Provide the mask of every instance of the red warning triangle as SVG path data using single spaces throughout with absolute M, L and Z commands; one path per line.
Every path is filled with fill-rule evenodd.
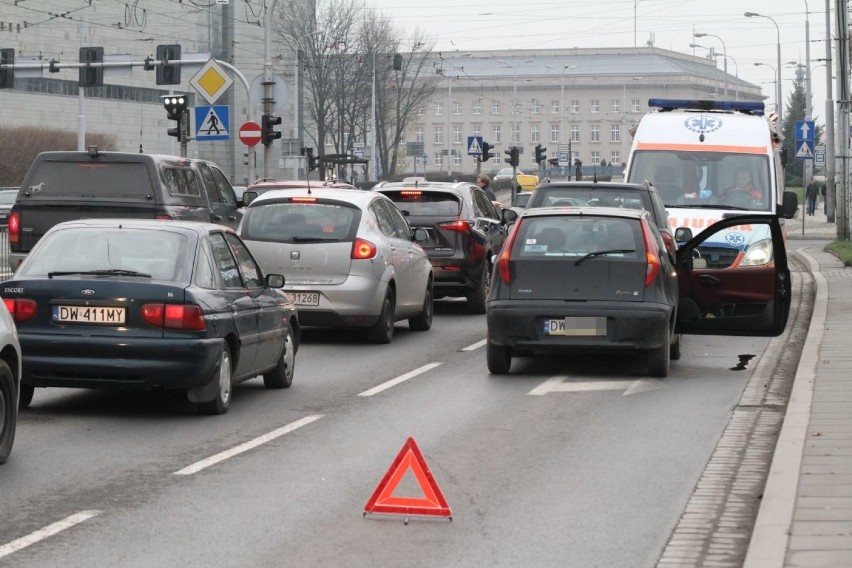
M 409 437 L 365 506 L 364 513 L 395 513 L 451 517 L 451 511 L 424 458 L 413 438 Z M 394 492 L 408 471 L 412 472 L 423 494 L 423 497 L 408 497 L 394 496 Z

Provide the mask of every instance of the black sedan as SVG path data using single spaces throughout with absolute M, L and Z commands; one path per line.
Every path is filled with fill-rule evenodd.
M 697 334 L 775 336 L 783 332 L 790 308 L 790 277 L 779 219 L 770 215 L 737 216 L 719 221 L 672 253 L 668 251 L 649 211 L 606 207 L 554 207 L 527 210 L 518 218 L 496 262 L 492 288 L 487 301 L 487 365 L 492 374 L 507 374 L 513 357 L 565 351 L 579 353 L 639 350 L 646 355 L 649 375 L 667 377 L 671 360 L 680 358 L 679 333 Z M 714 234 L 734 227 L 729 245 L 735 260 L 729 265 L 715 266 L 702 256 L 700 245 Z
M 16 322 L 22 351 L 21 408 L 30 405 L 35 387 L 53 387 L 151 389 L 180 389 L 205 414 L 222 414 L 228 410 L 233 385 L 262 374 L 266 388 L 288 388 L 292 382 L 300 329 L 296 309 L 282 290 L 284 276 L 271 274 L 265 277 L 242 240 L 230 229 L 216 224 L 176 221 L 107 219 L 70 221 L 56 225 L 39 242 L 12 278 L 1 285 L 2 298 Z

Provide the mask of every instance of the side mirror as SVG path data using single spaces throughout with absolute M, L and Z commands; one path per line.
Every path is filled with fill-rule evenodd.
M 248 206 L 258 195 L 257 192 L 253 191 L 245 191 L 242 198 L 243 204 L 244 206 Z
M 271 288 L 282 288 L 285 283 L 285 277 L 280 274 L 269 274 L 265 276 L 266 285 Z
M 420 243 L 425 242 L 429 240 L 428 232 L 423 227 L 418 227 L 413 229 L 411 233 L 412 235 L 412 241 Z
M 794 192 L 786 191 L 783 194 L 781 209 L 781 216 L 787 219 L 790 219 L 794 217 L 798 209 L 798 197 Z
M 678 242 L 686 242 L 692 239 L 694 235 L 690 229 L 685 227 L 680 227 L 675 230 L 675 240 Z
M 501 223 L 506 224 L 512 223 L 516 221 L 518 217 L 518 213 L 511 209 L 501 209 Z

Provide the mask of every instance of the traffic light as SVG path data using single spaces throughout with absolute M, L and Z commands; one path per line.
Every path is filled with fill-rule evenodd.
M 4 68 L 0 69 L 0 89 L 7 88 L 13 88 L 14 84 L 14 67 L 9 68 Z M 0 64 L 9 65 L 14 65 L 15 48 L 4 48 L 0 50 Z
M 402 70 L 403 57 L 402 54 L 398 53 L 394 55 L 393 62 L 393 70 L 398 71 Z
M 517 147 L 514 146 L 509 149 L 504 151 L 505 154 L 509 155 L 509 157 L 504 159 L 505 162 L 508 163 L 514 167 L 518 167 L 519 163 L 519 152 Z
M 540 165 L 542 161 L 546 160 L 546 153 L 547 149 L 542 147 L 539 143 L 535 148 L 535 161 Z
M 489 160 L 494 157 L 494 154 L 490 151 L 494 148 L 488 143 L 483 141 L 481 147 L 482 152 L 480 160 L 481 162 L 485 162 Z
M 181 131 L 182 121 L 186 119 L 186 115 L 188 108 L 188 100 L 186 94 L 177 93 L 177 94 L 161 96 L 165 110 L 166 110 L 168 119 L 177 121 L 177 126 L 168 128 L 167 132 L 169 136 L 175 137 L 181 139 Z
M 263 145 L 268 146 L 272 144 L 273 140 L 281 138 L 281 132 L 274 130 L 274 126 L 281 124 L 283 118 L 265 113 L 262 117 L 261 141 Z
M 314 148 L 310 147 L 303 147 L 301 150 L 302 155 L 307 156 L 307 164 L 308 172 L 316 170 L 319 166 L 319 158 L 313 155 Z
M 158 45 L 156 49 L 156 59 L 161 62 L 156 68 L 156 84 L 161 85 L 176 85 L 181 83 L 181 67 L 179 63 L 175 64 L 166 64 L 165 61 L 181 59 L 181 46 L 178 44 L 169 44 L 165 45 Z
M 79 86 L 84 87 L 97 87 L 103 85 L 103 67 L 99 65 L 95 67 L 88 65 L 79 67 Z M 104 47 L 84 47 L 79 49 L 79 62 L 82 64 L 103 63 L 104 57 Z

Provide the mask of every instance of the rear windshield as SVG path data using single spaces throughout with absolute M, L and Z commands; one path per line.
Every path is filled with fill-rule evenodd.
M 403 213 L 412 216 L 458 216 L 461 211 L 461 203 L 458 196 L 448 193 L 419 190 L 403 190 L 382 192 L 393 201 Z
M 148 274 L 155 279 L 184 282 L 188 280 L 191 263 L 187 261 L 188 237 L 179 233 L 150 229 L 134 229 L 74 228 L 51 233 L 40 241 L 38 251 L 31 256 L 18 272 L 20 276 L 45 276 L 52 272 L 63 272 L 105 270 L 130 270 Z
M 51 199 L 57 197 L 103 197 L 145 200 L 152 194 L 151 182 L 146 164 L 139 162 L 101 162 L 45 161 L 40 163 L 34 172 L 26 189 L 32 199 Z
M 169 195 L 174 196 L 183 196 L 200 197 L 200 185 L 196 178 L 195 173 L 190 167 L 162 167 L 160 175 L 164 186 Z
M 244 239 L 264 241 L 289 242 L 306 242 L 311 241 L 338 242 L 354 240 L 361 217 L 361 210 L 351 205 L 333 201 L 295 202 L 290 200 L 282 202 L 271 202 L 267 204 L 259 204 L 247 209 L 241 225 L 241 235 Z
M 567 216 L 523 217 L 511 253 L 512 258 L 539 257 L 582 257 L 591 253 L 601 252 L 606 257 L 635 259 L 644 253 L 644 245 L 639 220 L 614 217 Z
M 574 206 L 593 206 L 618 207 L 642 210 L 651 210 L 650 198 L 647 193 L 643 191 L 620 189 L 588 188 L 563 188 L 556 187 L 552 188 L 538 188 L 529 207 Z

